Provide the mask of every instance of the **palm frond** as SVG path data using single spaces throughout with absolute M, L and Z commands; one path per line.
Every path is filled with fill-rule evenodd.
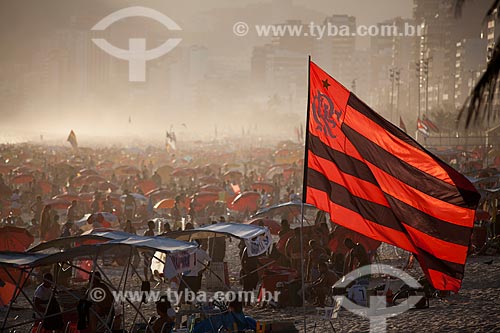
M 493 17 L 493 15 L 499 16 L 500 6 L 500 0 L 494 0 L 492 4 L 488 10 L 485 16 L 485 21 L 489 18 Z M 455 17 L 458 17 L 457 18 L 461 17 L 463 12 L 463 8 L 467 0 L 455 0 L 455 7 L 454 5 Z M 468 1 L 471 2 L 471 0 Z M 496 12 L 494 11 L 497 10 Z
M 499 14 L 498 12 L 500 9 L 500 0 L 495 0 L 492 5 L 487 12 L 486 17 L 486 18 L 493 17 L 495 14 L 497 19 Z M 465 0 L 458 0 L 456 1 L 461 1 L 463 2 Z M 495 11 L 496 9 L 496 13 Z
M 486 120 L 489 120 L 498 116 L 499 109 L 494 109 L 495 96 L 497 92 L 497 88 L 500 71 L 500 36 L 496 42 L 492 54 L 491 59 L 485 71 L 474 88 L 471 94 L 467 99 L 458 116 L 458 122 L 465 116 L 465 127 L 468 128 L 472 123 L 477 124 L 481 123 Z

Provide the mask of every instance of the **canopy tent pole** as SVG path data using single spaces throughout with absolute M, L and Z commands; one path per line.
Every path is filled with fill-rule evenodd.
M 96 268 L 99 269 L 99 266 L 97 265 L 97 261 L 99 254 L 101 248 L 100 248 L 98 244 L 96 246 L 97 248 L 96 253 L 93 259 L 93 268 L 91 274 L 89 285 L 89 292 L 90 290 L 90 289 L 93 285 L 95 278 L 95 272 Z M 96 312 L 90 306 L 90 309 L 94 314 L 99 321 L 104 325 L 107 331 L 111 331 L 108 326 Z
M 129 266 L 131 265 L 131 261 L 133 256 L 134 249 L 135 248 L 131 247 L 129 257 L 126 265 L 124 268 L 124 275 L 122 275 L 122 278 L 124 278 L 123 288 L 122 291 L 125 292 L 125 288 L 126 288 L 129 270 Z M 122 327 L 125 328 L 125 306 L 123 301 L 122 304 Z M 120 279 L 120 287 L 122 281 Z

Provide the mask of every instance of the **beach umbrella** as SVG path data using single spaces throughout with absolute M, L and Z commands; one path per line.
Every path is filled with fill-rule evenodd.
M 283 174 L 285 169 L 284 168 L 283 166 L 273 166 L 266 172 L 265 177 L 267 179 L 273 179 L 274 176 L 278 175 Z
M 230 179 L 240 179 L 243 175 L 240 171 L 236 170 L 232 170 L 225 172 L 223 175 L 223 179 L 227 180 Z
M 155 202 L 159 201 L 159 200 L 175 196 L 175 193 L 169 190 L 165 189 L 156 189 L 147 193 L 146 196 L 150 198 Z
M 229 209 L 240 212 L 253 212 L 257 210 L 259 206 L 260 202 L 261 196 L 258 192 L 243 192 L 235 197 L 235 199 L 229 204 Z
M 5 184 L 0 184 L 0 200 L 3 198 L 8 199 L 6 198 L 10 198 L 12 194 L 12 189 L 11 191 L 10 187 Z M 1 211 L 0 213 L 1 215 Z
M 70 172 L 71 172 L 75 171 L 75 167 L 66 162 L 60 162 L 56 164 L 55 163 L 54 168 L 61 170 L 64 170 Z
M 13 184 L 24 184 L 32 182 L 34 179 L 34 177 L 30 174 L 21 174 L 16 176 L 11 180 L 12 185 Z
M 155 171 L 161 176 L 162 182 L 165 182 L 169 180 L 171 176 L 172 170 L 173 172 L 173 167 L 169 165 L 164 165 L 160 167 Z
M 77 176 L 71 179 L 71 184 L 75 186 L 79 186 L 83 185 L 83 183 L 85 179 L 87 176 L 84 176 L 80 175 L 82 176 Z
M 17 251 L 21 252 L 26 250 L 34 241 L 33 235 L 26 229 L 13 226 L 4 226 L 0 228 L 0 251 Z
M 0 251 L 24 252 L 33 242 L 35 238 L 26 229 L 13 226 L 0 227 Z M 0 281 L 2 282 L 0 285 L 0 304 L 9 304 L 12 299 L 18 291 L 16 288 L 16 283 L 24 284 L 28 274 L 23 272 L 18 269 L 11 268 L 11 269 L 4 268 L 3 270 L 0 270 Z
M 224 163 L 224 165 L 223 165 L 226 170 L 235 169 L 240 168 L 241 166 L 240 164 L 236 163 Z
M 68 208 L 71 204 L 71 202 L 67 200 L 61 199 L 50 199 L 52 200 L 48 200 L 44 201 L 44 205 L 51 205 L 51 208 L 57 210 L 64 210 Z
M 102 161 L 97 164 L 96 168 L 101 169 L 110 169 L 112 168 L 114 163 L 112 161 L 106 160 L 104 161 Z
M 265 192 L 270 193 L 272 193 L 274 190 L 274 185 L 270 183 L 262 182 L 257 182 L 253 184 L 252 183 L 251 188 L 252 190 L 257 191 L 265 190 Z
M 6 165 L 0 165 L 0 174 L 7 174 L 12 171 L 13 167 Z
M 130 193 L 131 196 L 136 200 L 144 204 L 147 204 L 149 199 L 145 196 L 141 194 L 137 193 Z M 126 196 L 127 195 L 123 195 L 119 198 L 122 200 L 125 200 Z
M 84 176 L 86 177 L 82 180 L 82 184 L 84 185 L 88 185 L 96 183 L 106 182 L 107 180 L 104 178 L 98 175 L 91 175 L 87 176 Z
M 263 224 L 264 226 L 269 228 L 270 232 L 274 235 L 278 235 L 278 234 L 281 229 L 281 224 L 276 221 L 272 219 L 262 218 L 257 218 L 244 222 L 244 224 L 249 224 L 256 225 L 258 226 Z
M 154 209 L 169 209 L 173 208 L 175 204 L 175 200 L 173 199 L 162 199 L 154 205 Z
M 77 196 L 79 197 L 79 201 L 87 202 L 91 202 L 93 200 L 94 194 L 92 193 L 81 193 Z
M 203 176 L 198 179 L 199 183 L 207 185 L 220 183 L 221 182 L 217 177 L 213 176 Z
M 103 182 L 99 183 L 98 188 L 101 191 L 107 191 L 109 190 L 113 192 L 119 189 L 120 188 L 116 185 L 108 181 Z
M 94 170 L 90 169 L 81 169 L 78 173 L 78 174 L 83 176 L 98 175 L 98 172 Z
M 94 218 L 98 218 L 99 214 L 103 219 L 101 223 L 104 228 L 109 228 L 117 225 L 118 223 L 118 217 L 115 215 L 111 213 L 105 212 L 97 212 L 99 213 L 90 214 L 86 214 L 79 220 L 75 222 L 74 222 L 77 227 L 84 229 L 88 229 L 87 225 L 91 225 Z
M 200 211 L 206 208 L 207 205 L 211 203 L 215 203 L 219 198 L 219 197 L 218 193 L 212 192 L 198 192 L 200 193 L 196 193 L 192 198 L 192 201 L 194 204 L 195 211 Z
M 147 193 L 152 190 L 156 189 L 157 187 L 156 183 L 150 179 L 146 179 L 148 180 L 142 180 L 137 183 L 136 182 L 136 187 L 140 188 L 142 192 L 143 193 Z
M 261 209 L 255 213 L 252 217 L 269 217 L 271 218 L 278 215 L 282 216 L 288 216 L 297 217 L 301 214 L 301 210 L 302 202 L 288 202 L 281 204 L 272 206 Z M 316 213 L 317 209 L 315 206 L 308 204 L 304 204 L 304 215 L 311 215 L 311 213 Z
M 190 168 L 178 168 L 174 170 L 173 170 L 171 174 L 174 177 L 192 177 L 196 174 L 195 173 L 194 169 Z
M 220 192 L 224 192 L 224 189 L 218 186 L 214 185 L 205 185 L 200 187 L 200 191 L 207 192 L 214 192 L 218 193 Z
M 52 184 L 50 182 L 42 180 L 43 181 L 39 181 L 38 184 L 40 188 L 41 189 L 43 194 L 50 194 L 52 190 Z
M 65 200 L 70 202 L 74 200 L 80 200 L 80 199 L 79 195 L 75 194 L 63 193 L 65 194 L 60 194 L 53 197 L 52 199 L 54 200 L 58 199 Z
M 140 175 L 140 170 L 137 168 L 132 166 L 128 166 L 124 165 L 125 166 L 120 166 L 116 168 L 115 169 L 115 173 L 118 175 L 135 175 L 139 173 Z

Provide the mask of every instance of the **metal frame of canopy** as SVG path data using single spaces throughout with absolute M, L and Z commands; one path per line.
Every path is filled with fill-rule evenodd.
M 254 247 L 249 256 L 256 256 L 265 253 L 272 246 L 272 238 L 268 228 L 247 224 L 224 222 L 222 223 L 212 224 L 189 230 L 170 232 L 159 236 L 180 240 L 191 241 L 194 239 L 208 239 L 216 237 L 225 237 L 230 236 L 245 241 L 246 247 Z M 257 242 L 259 238 L 263 241 L 261 242 Z M 256 250 L 255 246 L 259 246 Z
M 88 273 L 92 273 L 73 264 L 71 260 L 87 258 L 92 260 L 93 271 L 100 271 L 103 281 L 111 290 L 116 292 L 120 291 L 125 292 L 128 278 L 136 274 L 142 280 L 131 260 L 136 249 L 142 250 L 157 251 L 170 254 L 177 253 L 189 253 L 196 250 L 198 244 L 163 238 L 137 236 L 120 232 L 108 231 L 95 231 L 82 236 L 62 238 L 41 244 L 32 248 L 27 252 L 0 252 L 0 269 L 4 270 L 11 280 L 16 284 L 16 288 L 0 328 L 2 332 L 10 329 L 35 323 L 51 317 L 44 313 L 42 317 L 25 321 L 7 326 L 9 315 L 19 295 L 23 295 L 34 310 L 34 305 L 31 299 L 23 289 L 25 283 L 31 276 L 40 277 L 40 273 L 35 273 L 34 268 L 56 264 L 63 262 L 73 268 Z M 122 254 L 128 254 L 127 262 L 123 268 L 118 285 L 114 285 L 109 277 L 98 262 L 98 257 L 117 251 Z M 90 311 L 95 314 L 100 323 L 107 332 L 111 332 L 116 316 L 111 319 L 113 306 L 104 320 L 91 307 Z M 135 314 L 131 327 L 132 330 L 139 315 L 146 322 L 148 321 L 141 310 L 142 301 L 137 307 L 129 298 L 125 297 L 125 301 L 132 307 Z M 78 301 L 83 299 L 57 282 L 57 274 L 53 283 L 54 289 L 64 293 Z M 101 240 L 105 242 L 91 245 L 83 245 L 75 247 L 70 247 L 76 241 Z M 125 307 L 122 299 L 121 308 L 122 326 L 125 330 Z M 16 280 L 7 268 L 19 270 L 22 274 Z M 52 249 L 58 252 L 48 253 L 40 253 Z M 60 313 L 65 313 L 75 311 L 76 307 Z M 90 286 L 94 281 L 94 275 L 91 275 Z M 65 246 L 69 247 L 62 251 L 60 249 Z M 49 302 L 52 300 L 54 293 L 52 293 Z

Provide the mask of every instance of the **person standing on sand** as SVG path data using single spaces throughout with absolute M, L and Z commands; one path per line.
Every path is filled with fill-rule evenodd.
M 103 208 L 103 212 L 113 213 L 114 207 L 112 200 L 110 195 L 107 195 L 105 200 L 102 203 Z
M 149 251 L 145 251 L 143 254 L 144 258 L 143 262 L 144 264 L 144 271 L 145 281 L 148 281 L 148 276 L 149 276 L 148 272 L 151 272 L 151 267 L 152 259 L 154 255 L 154 252 Z M 150 237 L 154 237 L 155 235 L 154 231 L 155 225 L 156 224 L 152 221 L 148 221 L 148 228 L 149 229 L 144 232 L 144 236 Z M 150 277 L 153 278 L 153 276 Z
M 90 207 L 91 209 L 91 213 L 93 214 L 98 212 L 101 211 L 101 206 L 100 201 L 101 195 L 100 193 L 96 191 L 94 194 L 94 198 L 92 202 Z
M 349 237 L 344 240 L 344 245 L 349 249 L 345 256 L 344 267 L 343 275 L 347 275 L 350 272 L 360 267 L 370 264 L 368 254 L 366 250 L 362 245 L 358 243 L 354 243 Z
M 255 256 L 251 257 L 248 255 L 248 250 L 249 249 L 245 248 L 242 255 L 241 262 L 241 273 L 243 289 L 245 291 L 251 291 L 255 290 L 259 281 L 259 278 L 257 270 L 259 265 L 258 257 Z
M 39 194 L 36 198 L 35 202 L 32 204 L 30 208 L 34 215 L 34 218 L 39 219 L 41 215 L 42 211 L 44 207 L 43 206 L 42 198 Z
M 291 263 L 291 268 L 295 269 L 300 275 L 301 271 L 301 249 L 300 232 L 300 228 L 294 228 L 294 235 L 287 240 L 285 248 L 286 257 L 287 256 Z
M 72 222 L 73 222 L 77 221 L 80 216 L 79 214 L 78 205 L 76 200 L 72 200 L 72 202 L 70 206 L 68 207 L 67 212 L 67 221 Z
M 55 224 L 54 220 L 52 218 L 52 211 L 50 205 L 46 205 L 43 210 L 41 215 L 40 222 L 40 241 L 49 241 L 58 237 L 60 232 L 59 230 L 59 226 Z
M 158 188 L 161 188 L 162 182 L 161 176 L 159 175 L 157 171 L 155 171 L 151 179 L 155 184 Z
M 310 249 L 308 253 L 307 270 L 306 272 L 307 276 L 306 281 L 312 281 L 316 280 L 319 276 L 319 272 L 317 269 L 318 265 L 323 259 L 327 254 L 326 252 L 320 245 L 316 240 L 310 240 L 309 245 Z
M 319 274 L 318 278 L 315 280 L 309 288 L 313 297 L 315 297 L 315 305 L 321 307 L 325 307 L 325 299 L 332 287 L 339 279 L 337 275 L 333 271 L 329 270 L 327 264 L 321 261 L 317 266 Z
M 124 190 L 125 198 L 124 203 L 125 217 L 129 220 L 133 220 L 137 207 L 134 197 L 130 194 L 128 190 Z
M 137 234 L 136 230 L 133 226 L 131 220 L 126 220 L 126 223 L 123 231 L 128 233 L 136 235 Z

